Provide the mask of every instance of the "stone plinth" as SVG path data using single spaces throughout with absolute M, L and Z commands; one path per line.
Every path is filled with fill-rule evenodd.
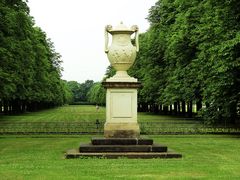
M 117 82 L 107 81 L 102 83 L 107 90 L 106 105 L 106 122 L 104 126 L 104 137 L 100 138 L 92 138 L 90 143 L 86 144 L 80 144 L 80 147 L 77 149 L 73 149 L 66 152 L 65 157 L 68 158 L 81 158 L 88 157 L 111 158 L 117 158 L 121 157 L 134 158 L 143 158 L 147 159 L 154 158 L 181 158 L 183 155 L 168 150 L 167 146 L 160 144 L 154 143 L 152 139 L 144 138 L 140 138 L 140 130 L 139 125 L 137 121 L 137 89 L 142 85 L 138 82 Z
M 137 122 L 137 89 L 142 85 L 138 82 L 109 82 L 107 81 L 102 83 L 105 88 L 107 89 L 106 102 L 106 122 L 104 126 L 104 136 L 107 138 L 138 138 L 140 135 L 140 131 L 139 126 Z
M 182 156 L 183 155 L 173 152 L 169 152 L 167 146 L 160 144 L 153 143 L 153 139 L 141 138 L 92 138 L 91 143 L 87 144 L 81 144 L 79 148 L 80 149 L 75 149 L 67 151 L 66 155 L 65 153 L 66 158 L 92 157 L 117 158 L 121 157 L 134 158 L 181 158 Z

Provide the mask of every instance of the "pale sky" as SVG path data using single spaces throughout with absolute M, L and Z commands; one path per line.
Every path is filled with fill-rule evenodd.
M 37 26 L 41 27 L 42 29 L 52 41 L 54 43 L 56 51 L 62 55 L 63 65 L 64 70 L 62 73 L 62 78 L 68 81 L 73 80 L 81 83 L 87 80 L 101 81 L 109 64 L 110 64 L 104 51 L 104 27 L 109 24 L 114 26 L 118 25 L 121 21 L 127 26 L 138 25 L 140 32 L 144 32 L 149 28 L 149 24 L 146 19 L 150 7 L 154 5 L 157 0 L 29 0 L 28 4 L 30 8 L 30 13 L 34 18 Z

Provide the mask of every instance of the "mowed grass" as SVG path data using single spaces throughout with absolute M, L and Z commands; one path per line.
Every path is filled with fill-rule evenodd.
M 184 155 L 182 159 L 99 159 L 95 158 L 81 159 L 64 159 L 64 154 L 65 150 L 79 147 L 79 142 L 89 142 L 92 136 L 35 136 L 30 137 L 26 136 L 0 136 L 0 179 L 30 180 L 34 179 L 38 180 L 51 179 L 137 179 L 240 179 L 240 155 L 239 151 L 240 147 L 240 136 L 214 135 L 172 135 L 150 136 L 155 142 L 165 144 L 170 148 Z
M 38 112 L 25 113 L 20 115 L 4 116 L 0 116 L 0 121 L 14 121 L 18 122 L 21 121 L 28 122 L 26 121 L 33 122 L 53 122 L 64 121 L 64 122 L 68 121 L 72 121 L 76 122 L 81 121 L 95 121 L 98 117 L 98 119 L 105 120 L 105 109 L 106 108 L 102 107 L 97 111 L 95 107 L 96 106 L 86 105 L 73 105 L 69 106 L 64 106 L 52 109 L 40 111 Z
M 0 115 L 0 133 L 2 134 L 13 133 L 17 134 L 32 133 L 67 133 L 78 132 L 76 133 L 84 132 L 95 133 L 103 130 L 103 126 L 106 120 L 106 111 L 105 107 L 100 107 L 100 109 L 96 111 L 96 107 L 92 105 L 72 105 L 70 106 L 65 106 L 47 110 L 36 112 L 26 113 L 18 115 L 14 115 L 8 116 Z M 174 116 L 166 116 L 150 113 L 144 112 L 146 113 L 140 112 L 142 113 L 138 113 L 138 120 L 143 134 L 156 134 L 162 132 L 177 132 L 181 131 L 185 133 L 185 131 L 189 132 L 202 125 L 192 119 Z M 98 130 L 95 123 L 98 118 L 100 123 L 100 127 Z M 182 130 L 183 127 L 187 130 Z M 154 122 L 158 122 L 157 124 Z
M 106 118 L 106 111 L 105 107 L 102 107 L 97 111 L 94 105 L 71 105 L 69 106 L 65 106 L 52 109 L 35 112 L 27 113 L 19 115 L 4 116 L 4 115 L 0 116 L 0 122 L 53 122 L 57 122 L 61 121 L 68 122 L 92 121 L 96 121 L 96 119 L 99 119 L 99 121 L 104 122 Z M 184 122 L 188 122 L 191 121 L 187 118 L 183 118 L 179 119 L 179 117 L 169 116 L 157 115 L 150 113 L 138 113 L 138 121 L 141 122 L 180 122 L 178 121 Z
M 183 154 L 183 159 L 177 159 L 99 159 L 95 158 L 81 159 L 65 159 L 64 154 L 66 150 L 79 147 L 80 142 L 85 143 L 89 143 L 92 135 L 73 136 L 42 135 L 38 136 L 0 136 L 0 179 L 21 179 L 32 179 L 87 179 L 240 179 L 240 157 L 239 148 L 240 150 L 239 136 L 207 135 L 174 135 L 148 136 L 158 143 L 162 143 L 175 151 Z M 101 107 L 97 112 L 95 106 L 65 106 L 58 108 L 15 116 L 0 116 L 0 121 L 27 122 L 39 122 L 94 121 L 98 119 L 105 122 L 105 108 Z M 154 115 L 147 113 L 139 113 L 138 118 L 140 122 L 167 121 L 180 121 L 174 117 Z

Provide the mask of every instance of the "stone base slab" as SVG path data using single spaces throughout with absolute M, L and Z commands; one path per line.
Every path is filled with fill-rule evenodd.
M 168 150 L 167 146 L 159 144 L 155 144 L 152 139 L 144 138 L 107 138 L 102 137 L 98 138 L 92 138 L 90 143 L 88 144 L 81 144 L 79 148 L 80 149 L 75 149 L 67 151 L 65 155 L 66 158 L 79 158 L 90 157 L 111 158 L 118 158 L 120 157 L 135 158 L 181 158 L 182 156 L 181 154 L 173 152 Z
M 152 139 L 142 138 L 107 138 L 99 137 L 95 137 L 91 139 L 91 143 L 94 145 L 153 145 L 153 141 Z
M 144 159 L 163 158 L 182 158 L 182 155 L 174 152 L 151 152 L 153 153 L 145 152 L 127 152 L 109 153 L 81 153 L 77 150 L 79 149 L 73 149 L 66 152 L 65 156 L 67 159 L 78 158 L 86 158 L 91 157 L 104 158 L 111 159 L 124 158 L 135 159 L 139 158 Z
M 107 138 L 139 138 L 140 136 L 140 129 L 138 123 L 105 123 L 104 128 L 104 137 Z
M 91 152 L 95 153 L 102 152 L 167 152 L 167 147 L 163 145 L 158 144 L 148 145 L 99 145 L 85 144 L 81 144 L 79 150 L 79 152 Z

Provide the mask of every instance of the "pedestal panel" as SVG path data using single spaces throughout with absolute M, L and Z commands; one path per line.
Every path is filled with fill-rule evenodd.
M 106 122 L 104 126 L 104 136 L 107 138 L 138 138 L 140 135 L 140 130 L 139 126 L 137 122 L 137 88 L 141 85 L 137 82 L 105 82 L 105 84 L 104 84 L 107 89 L 106 102 Z

